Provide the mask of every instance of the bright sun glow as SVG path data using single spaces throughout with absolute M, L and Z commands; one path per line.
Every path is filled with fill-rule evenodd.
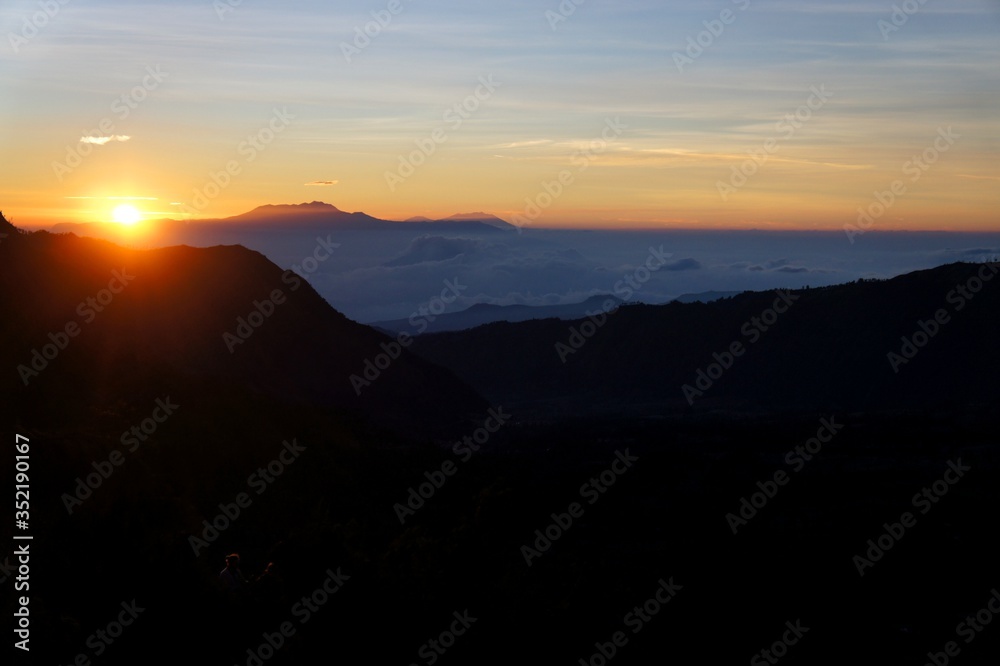
M 116 207 L 112 213 L 112 219 L 116 222 L 128 226 L 133 225 L 141 219 L 142 215 L 138 209 L 131 205 L 127 204 L 123 204 Z

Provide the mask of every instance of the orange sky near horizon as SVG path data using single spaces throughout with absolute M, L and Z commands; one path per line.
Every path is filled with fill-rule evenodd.
M 631 228 L 839 229 L 858 220 L 860 208 L 870 213 L 875 230 L 1000 231 L 1000 178 L 968 175 L 989 158 L 957 143 L 944 153 L 927 152 L 937 163 L 922 172 L 918 152 L 893 167 L 887 164 L 815 165 L 780 150 L 760 166 L 750 158 L 730 163 L 718 155 L 644 155 L 627 145 L 594 156 L 585 169 L 554 156 L 510 164 L 507 160 L 485 158 L 478 162 L 483 173 L 472 180 L 467 163 L 440 166 L 417 173 L 399 187 L 404 197 L 387 198 L 383 181 L 345 176 L 334 185 L 305 185 L 302 179 L 285 176 L 283 162 L 259 163 L 255 174 L 248 167 L 212 199 L 216 189 L 209 171 L 201 185 L 191 188 L 187 177 L 171 175 L 162 163 L 149 176 L 140 168 L 124 182 L 100 167 L 78 174 L 71 189 L 29 182 L 3 195 L 3 211 L 23 227 L 38 228 L 64 222 L 111 222 L 113 209 L 125 202 L 135 206 L 145 219 L 218 219 L 238 215 L 263 204 L 324 201 L 349 212 L 361 211 L 382 219 L 400 220 L 419 215 L 435 219 L 466 212 L 485 211 L 517 224 L 526 221 L 536 227 Z M 187 187 L 191 194 L 185 201 L 170 195 Z M 461 178 L 465 171 L 465 185 L 459 189 L 450 185 Z M 745 166 L 745 182 L 732 165 Z M 882 213 L 880 202 L 892 202 Z

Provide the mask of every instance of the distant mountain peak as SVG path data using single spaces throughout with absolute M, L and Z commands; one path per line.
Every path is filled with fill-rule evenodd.
M 463 213 L 455 214 L 443 219 L 448 220 L 475 221 L 497 221 L 504 222 L 502 219 L 492 214 L 483 212 L 473 212 L 471 213 Z
M 246 213 L 242 214 L 236 217 L 261 216 L 271 217 L 275 215 L 286 214 L 296 215 L 301 214 L 332 213 L 339 213 L 343 212 L 334 205 L 319 201 L 312 201 L 312 202 L 297 204 L 268 204 L 260 206 Z
M 346 212 L 331 204 L 319 201 L 307 202 L 309 203 L 291 204 L 271 204 L 259 206 L 248 212 L 224 219 L 229 223 L 306 223 L 311 224 L 333 222 L 342 223 L 349 222 L 367 225 L 380 222 L 379 220 L 361 212 Z
M 500 229 L 511 230 L 516 228 L 504 220 L 490 213 L 482 212 L 473 212 L 471 213 L 459 213 L 443 218 L 431 218 L 420 215 L 410 217 L 404 220 L 405 223 L 478 223 Z
M 472 213 L 462 213 L 456 214 L 444 219 L 489 219 L 487 218 L 500 219 L 491 214 L 482 212 L 474 212 Z
M 248 212 L 224 219 L 227 223 L 250 223 L 307 221 L 308 223 L 336 221 L 340 223 L 350 222 L 365 225 L 381 223 L 398 224 L 390 221 L 380 220 L 362 212 L 346 212 L 329 203 L 318 201 L 296 204 L 268 204 L 259 206 Z M 495 215 L 483 212 L 456 214 L 444 219 L 431 219 L 424 216 L 416 216 L 408 218 L 403 222 L 412 223 L 461 223 L 472 224 L 477 223 L 499 229 L 510 230 L 516 228 Z
M 478 222 L 503 229 L 514 229 L 515 227 L 504 220 L 490 213 L 482 212 L 474 212 L 470 213 L 461 213 L 450 216 L 439 221 L 448 222 L 446 221 L 465 222 Z

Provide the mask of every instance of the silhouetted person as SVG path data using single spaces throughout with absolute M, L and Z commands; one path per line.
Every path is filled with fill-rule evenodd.
M 222 570 L 218 576 L 224 590 L 228 592 L 237 592 L 241 590 L 246 586 L 247 582 L 240 569 L 240 556 L 236 553 L 232 553 L 226 557 L 226 568 Z

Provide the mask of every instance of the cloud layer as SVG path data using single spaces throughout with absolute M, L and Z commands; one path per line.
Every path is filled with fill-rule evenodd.
M 127 135 L 112 135 L 110 136 L 84 136 L 80 138 L 80 143 L 98 145 L 103 146 L 110 142 L 127 142 L 132 138 Z

